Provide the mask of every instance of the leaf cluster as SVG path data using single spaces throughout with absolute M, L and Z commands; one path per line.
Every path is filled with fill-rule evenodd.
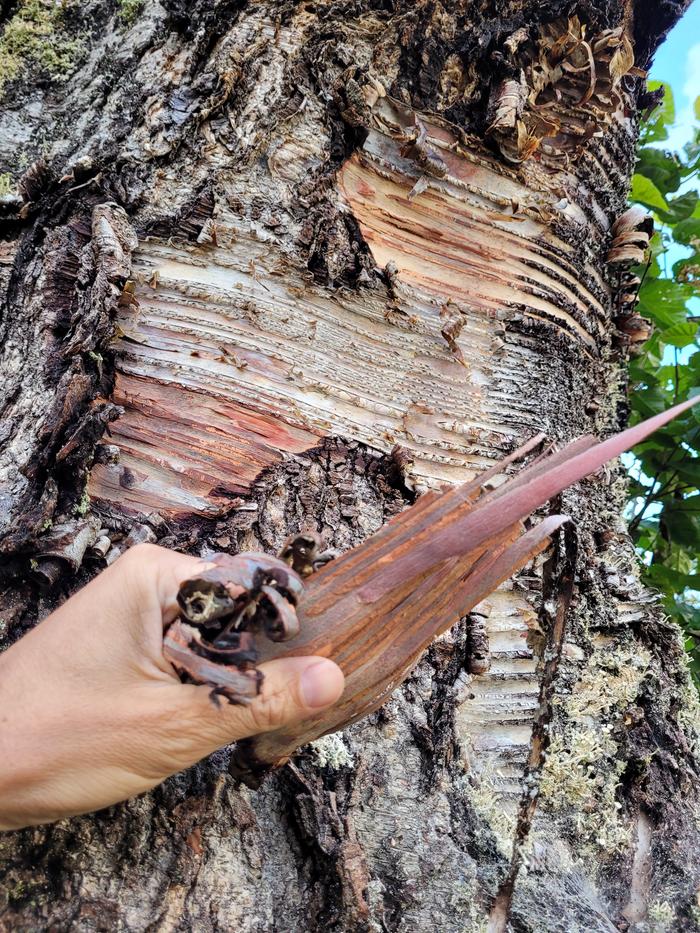
M 680 152 L 663 148 L 676 115 L 671 87 L 661 82 L 650 82 L 650 89 L 664 88 L 663 101 L 643 122 L 630 198 L 654 214 L 656 232 L 651 242 L 646 264 L 634 270 L 641 279 L 638 312 L 653 322 L 655 331 L 629 366 L 632 424 L 645 419 L 700 391 L 700 358 L 698 339 L 700 316 L 700 198 L 693 184 L 700 169 L 700 127 L 696 126 Z M 644 581 L 660 591 L 666 612 L 680 624 L 685 634 L 693 676 L 700 687 L 700 427 L 700 411 L 692 410 L 665 427 L 637 448 L 630 470 L 630 530 L 641 557 Z M 700 121 L 700 97 L 695 103 L 695 118 Z

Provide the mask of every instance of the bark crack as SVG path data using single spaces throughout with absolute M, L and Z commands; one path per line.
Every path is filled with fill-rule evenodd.
M 518 875 L 525 861 L 527 842 L 539 799 L 539 777 L 544 762 L 549 739 L 548 730 L 553 718 L 553 696 L 566 630 L 568 614 L 574 592 L 575 570 L 578 545 L 574 525 L 568 524 L 559 532 L 557 546 L 543 568 L 543 599 L 540 615 L 547 637 L 543 655 L 538 712 L 533 721 L 528 757 L 522 782 L 523 790 L 518 812 L 511 861 L 508 871 L 499 888 L 488 918 L 488 933 L 506 933 L 510 921 L 513 896 Z

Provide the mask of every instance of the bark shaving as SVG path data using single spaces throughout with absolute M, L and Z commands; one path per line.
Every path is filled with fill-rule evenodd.
M 147 539 L 196 553 L 279 548 L 290 533 L 312 527 L 337 549 L 353 547 L 429 486 L 465 478 L 540 429 L 558 443 L 583 432 L 616 430 L 626 418 L 624 363 L 630 338 L 616 313 L 619 270 L 607 267 L 614 222 L 624 210 L 644 81 L 631 67 L 642 68 L 685 4 L 594 0 L 511 3 L 355 0 L 311 3 L 87 2 L 50 12 L 21 1 L 0 10 L 0 174 L 8 173 L 0 200 L 0 379 L 0 637 L 9 644 L 132 542 Z M 697 702 L 688 684 L 679 637 L 639 584 L 623 522 L 624 480 L 614 469 L 563 495 L 576 529 L 434 645 L 411 677 L 382 710 L 340 734 L 312 743 L 254 793 L 227 776 L 227 749 L 141 798 L 93 815 L 1 837 L 0 928 L 8 930 L 519 930 L 693 930 L 699 923 Z M 586 41 L 597 74 L 595 86 L 579 70 L 558 72 L 547 50 L 569 33 L 572 69 Z M 6 51 L 27 15 L 40 16 L 45 39 Z M 556 127 L 531 107 L 551 96 Z

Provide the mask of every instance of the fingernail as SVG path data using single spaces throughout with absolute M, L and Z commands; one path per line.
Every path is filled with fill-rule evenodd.
M 317 708 L 326 706 L 334 702 L 339 696 L 342 691 L 342 676 L 337 666 L 331 661 L 324 659 L 313 663 L 302 672 L 300 682 L 300 691 L 303 702 L 310 708 Z

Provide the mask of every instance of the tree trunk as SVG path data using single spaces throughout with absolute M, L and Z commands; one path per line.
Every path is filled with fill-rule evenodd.
M 467 479 L 541 429 L 556 444 L 586 432 L 606 433 L 624 424 L 629 313 L 620 311 L 625 269 L 607 264 L 614 220 L 624 211 L 640 109 L 649 104 L 640 70 L 684 7 L 684 0 L 519 0 L 287 2 L 85 0 L 82 4 L 19 3 L 2 7 L 0 169 L 11 173 L 0 200 L 3 315 L 0 529 L 3 637 L 7 645 L 132 542 L 146 538 L 195 553 L 278 548 L 290 532 L 313 526 L 337 549 L 356 545 L 425 489 Z M 698 928 L 700 791 L 696 698 L 686 675 L 680 638 L 640 585 L 623 520 L 625 476 L 618 467 L 565 493 L 563 506 L 576 522 L 552 549 L 436 642 L 414 673 L 376 715 L 305 748 L 255 793 L 234 783 L 225 750 L 149 794 L 93 815 L 1 837 L 1 929 L 169 931 L 488 930 L 540 931 L 689 930 Z M 491 666 L 468 663 L 489 640 Z M 30 18 L 33 40 L 15 41 Z

